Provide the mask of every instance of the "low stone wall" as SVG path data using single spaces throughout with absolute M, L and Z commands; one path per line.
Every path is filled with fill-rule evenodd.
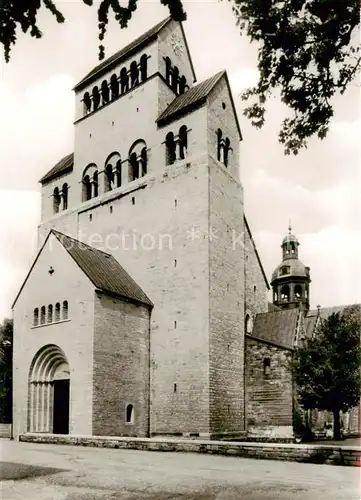
M 11 424 L 0 424 L 0 438 L 10 438 L 11 436 Z
M 24 442 L 58 444 L 125 449 L 130 449 L 154 451 L 169 451 L 205 453 L 227 455 L 249 458 L 280 460 L 322 464 L 353 466 L 361 466 L 361 447 L 344 447 L 324 445 L 287 444 L 265 443 L 233 442 L 172 439 L 107 437 L 95 436 L 76 436 L 44 434 L 33 434 L 27 433 L 19 436 L 19 440 Z

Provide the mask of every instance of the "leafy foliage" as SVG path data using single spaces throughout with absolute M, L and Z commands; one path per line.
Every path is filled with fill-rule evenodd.
M 360 397 L 360 372 L 361 356 L 360 337 L 361 327 L 359 310 L 342 314 L 333 314 L 321 322 L 314 337 L 308 340 L 304 345 L 297 348 L 294 353 L 292 368 L 300 402 L 305 410 L 312 409 L 331 411 L 336 419 L 341 410 L 346 411 L 358 405 Z M 339 421 L 334 424 L 334 430 L 339 429 Z
M 13 340 L 13 322 L 9 319 L 5 319 L 0 327 L 0 422 L 5 423 L 10 423 L 12 419 L 12 362 Z
M 245 109 L 245 114 L 256 127 L 262 127 L 265 121 L 266 103 L 274 89 L 279 89 L 282 100 L 294 114 L 284 119 L 279 136 L 280 143 L 284 145 L 286 154 L 297 154 L 302 147 L 306 147 L 308 138 L 316 134 L 321 140 L 326 136 L 333 113 L 332 98 L 337 92 L 343 93 L 356 75 L 361 63 L 359 41 L 356 31 L 360 23 L 360 5 L 358 0 L 234 0 L 233 8 L 241 33 L 246 33 L 252 41 L 259 42 L 258 60 L 259 80 L 257 86 L 244 92 L 242 98 L 246 101 L 250 99 L 256 101 Z
M 63 23 L 65 19 L 52 0 L 31 0 L 20 2 L 17 0 L 0 0 L 0 42 L 3 44 L 5 52 L 5 60 L 9 63 L 11 46 L 16 44 L 16 31 L 19 25 L 24 34 L 29 32 L 32 37 L 41 38 L 42 34 L 37 24 L 37 18 L 40 8 L 43 6 L 51 12 L 55 16 L 57 23 Z M 137 10 L 138 0 L 128 0 L 128 5 L 125 7 L 120 5 L 120 0 L 101 0 L 98 9 L 98 20 L 99 38 L 100 42 L 104 39 L 109 21 L 109 12 L 112 11 L 116 20 L 119 24 L 120 28 L 126 28 L 133 14 Z M 181 0 L 160 0 L 163 5 L 167 6 L 173 19 L 179 21 L 185 21 L 186 15 Z M 105 57 L 104 47 L 101 43 L 99 49 L 99 59 L 101 60 Z M 85 5 L 93 6 L 93 0 L 82 0 Z

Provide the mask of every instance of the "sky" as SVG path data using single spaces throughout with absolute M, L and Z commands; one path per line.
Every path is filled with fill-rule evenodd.
M 245 194 L 245 211 L 268 279 L 281 260 L 281 243 L 291 219 L 292 229 L 300 241 L 299 256 L 303 263 L 311 268 L 311 307 L 347 304 L 361 302 L 361 244 L 360 95 L 360 88 L 354 83 L 343 96 L 337 96 L 334 101 L 335 114 L 329 134 L 325 140 L 311 139 L 307 148 L 297 156 L 285 156 L 276 135 L 287 112 L 276 94 L 268 105 L 265 127 L 256 130 L 243 115 L 245 104 L 240 97 L 241 91 L 257 82 L 257 46 L 239 34 L 229 1 L 188 1 L 184 3 L 188 18 L 184 26 L 198 82 L 223 69 L 227 70 L 243 135 L 241 146 L 240 175 Z M 43 33 L 42 40 L 33 39 L 20 33 L 9 63 L 1 62 L 0 95 L 0 229 L 0 320 L 11 315 L 11 305 L 36 255 L 37 226 L 40 222 L 40 187 L 38 180 L 61 158 L 73 150 L 74 84 L 98 63 L 98 49 L 96 8 L 86 6 L 79 0 L 56 1 L 67 21 L 59 26 L 50 13 L 42 10 L 38 23 Z M 169 11 L 157 0 L 142 0 L 127 29 L 123 30 L 112 20 L 105 40 L 106 56 L 109 56 L 167 16 Z

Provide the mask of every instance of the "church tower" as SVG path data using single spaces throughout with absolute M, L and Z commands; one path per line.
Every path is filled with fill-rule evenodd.
M 309 285 L 311 281 L 310 276 L 310 268 L 304 265 L 298 258 L 298 252 L 299 242 L 295 235 L 293 235 L 291 227 L 289 227 L 289 232 L 282 241 L 282 255 L 283 259 L 281 264 L 277 266 L 272 275 L 271 285 L 273 290 L 273 303 L 283 309 L 290 309 L 299 307 L 307 312 L 309 309 Z

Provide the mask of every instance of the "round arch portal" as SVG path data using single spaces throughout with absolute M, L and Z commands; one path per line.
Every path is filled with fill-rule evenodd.
M 66 357 L 62 349 L 55 345 L 47 345 L 40 349 L 34 357 L 30 367 L 29 378 L 29 409 L 28 428 L 30 432 L 43 432 L 63 434 L 68 434 L 69 430 L 69 406 L 70 372 L 69 365 Z

